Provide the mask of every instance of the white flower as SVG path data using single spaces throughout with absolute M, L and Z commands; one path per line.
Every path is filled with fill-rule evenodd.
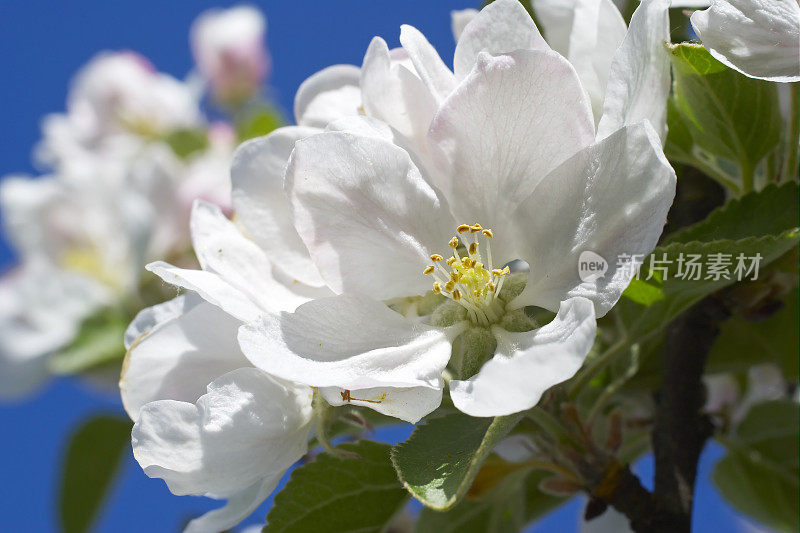
M 240 102 L 253 95 L 266 75 L 269 67 L 269 59 L 264 42 L 267 21 L 257 9 L 247 6 L 240 6 L 224 10 L 208 10 L 197 17 L 192 26 L 190 39 L 194 58 L 200 72 L 210 83 L 214 94 L 217 99 L 224 102 Z
M 800 7 L 796 0 L 732 0 L 728 1 L 712 0 L 710 9 L 693 13 L 691 23 L 706 49 L 722 63 L 750 77 L 779 82 L 800 82 Z
M 101 148 L 116 141 L 119 134 L 131 133 L 147 137 L 163 135 L 173 130 L 201 125 L 202 120 L 196 99 L 188 86 L 168 75 L 156 71 L 147 59 L 133 52 L 105 52 L 97 55 L 75 76 L 67 98 L 67 114 L 54 114 L 46 117 L 43 126 L 44 138 L 37 149 L 38 159 L 57 168 L 61 162 Z
M 547 388 L 570 377 L 578 369 L 594 340 L 594 316 L 606 314 L 630 281 L 630 269 L 621 269 L 616 261 L 604 279 L 582 284 L 577 274 L 577 255 L 588 248 L 612 260 L 621 253 L 646 254 L 656 243 L 674 193 L 675 177 L 661 151 L 659 138 L 645 121 L 625 127 L 596 143 L 590 104 L 570 63 L 550 50 L 524 50 L 493 56 L 479 50 L 519 48 L 474 30 L 484 24 L 477 16 L 464 30 L 456 50 L 455 75 L 449 72 L 424 38 L 412 28 L 404 27 L 400 39 L 438 106 L 425 142 L 435 169 L 415 164 L 422 159 L 394 144 L 395 134 L 365 119 L 363 127 L 323 133 L 296 142 L 285 181 L 296 228 L 326 284 L 340 296 L 311 300 L 292 313 L 266 314 L 239 333 L 240 346 L 254 365 L 282 378 L 319 387 L 358 388 L 414 387 L 442 393 L 442 374 L 451 356 L 453 338 L 474 327 L 489 329 L 497 344 L 494 356 L 473 376 L 449 382 L 455 406 L 475 416 L 503 415 L 532 407 Z M 443 328 L 391 310 L 384 302 L 420 297 L 432 289 L 456 302 L 453 324 Z M 516 311 L 532 304 L 559 313 L 551 323 L 524 333 L 505 330 Z M 531 268 L 523 294 L 500 298 L 505 263 L 522 258 Z M 466 247 L 444 268 L 448 245 Z M 521 33 L 508 31 L 502 34 L 518 40 Z M 529 43 L 536 38 L 528 32 L 521 41 Z M 501 0 L 490 7 L 517 5 Z

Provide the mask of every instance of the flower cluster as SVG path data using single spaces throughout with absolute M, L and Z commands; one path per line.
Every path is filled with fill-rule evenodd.
M 178 80 L 156 70 L 148 60 L 134 51 L 101 52 L 76 74 L 68 94 L 65 113 L 50 115 L 43 122 L 43 135 L 35 153 L 38 164 L 49 167 L 51 173 L 38 179 L 21 176 L 5 177 L 0 193 L 4 223 L 21 263 L 0 280 L 0 396 L 14 396 L 29 391 L 48 374 L 49 356 L 70 345 L 77 337 L 84 319 L 98 313 L 106 317 L 118 311 L 129 320 L 135 311 L 164 299 L 164 293 L 141 277 L 141 264 L 163 256 L 191 264 L 187 226 L 192 202 L 199 197 L 229 210 L 230 202 L 229 166 L 237 138 L 231 123 L 207 121 L 202 112 L 198 84 Z M 197 22 L 193 38 L 199 68 L 215 95 L 225 93 L 231 76 L 236 76 L 237 94 L 255 96 L 266 69 L 266 53 L 263 49 L 263 18 L 256 10 L 205 13 Z M 224 58 L 234 55 L 244 63 L 230 74 Z M 228 27 L 232 24 L 256 27 L 249 35 Z M 241 80 L 251 70 L 253 83 L 243 88 Z
M 391 50 L 379 36 L 368 47 L 361 68 L 336 64 L 303 82 L 295 98 L 295 125 L 280 129 L 238 147 L 231 168 L 234 221 L 208 202 L 196 201 L 191 217 L 191 237 L 201 271 L 156 261 L 146 267 L 167 282 L 192 292 L 140 313 L 125 335 L 129 349 L 120 383 L 125 408 L 136 422 L 133 432 L 134 454 L 148 475 L 164 478 L 175 494 L 203 494 L 228 499 L 228 505 L 190 523 L 189 530 L 222 529 L 237 523 L 263 500 L 286 469 L 306 450 L 310 427 L 324 445 L 330 408 L 358 405 L 413 423 L 439 407 L 446 387 L 457 409 L 480 418 L 531 409 L 548 388 L 573 376 L 595 342 L 596 318 L 608 312 L 633 277 L 631 265 L 614 265 L 603 279 L 583 283 L 576 269 L 579 250 L 592 249 L 611 257 L 624 251 L 649 254 L 660 236 L 675 189 L 675 175 L 662 151 L 669 77 L 667 0 L 644 1 L 627 27 L 618 11 L 586 11 L 562 24 L 553 23 L 544 37 L 517 0 L 499 0 L 480 11 L 454 12 L 455 54 L 451 71 L 425 37 L 412 26 L 401 27 L 401 48 Z M 614 42 L 599 38 L 600 27 L 613 29 Z
M 450 62 L 414 26 L 401 26 L 398 49 L 375 36 L 358 65 L 331 65 L 303 81 L 294 97 L 294 125 L 256 132 L 248 129 L 248 113 L 266 109 L 258 94 L 270 68 L 263 17 L 250 6 L 205 12 L 193 23 L 190 41 L 197 69 L 183 82 L 159 72 L 135 52 L 100 53 L 75 77 L 64 113 L 47 117 L 35 157 L 53 171 L 42 179 L 6 178 L 0 191 L 5 222 L 22 259 L 18 268 L 0 280 L 0 395 L 29 390 L 97 317 L 123 316 L 125 352 L 119 383 L 123 406 L 133 421 L 133 454 L 148 476 L 163 479 L 174 494 L 208 496 L 227 504 L 188 523 L 187 531 L 222 531 L 239 524 L 274 491 L 285 472 L 307 454 L 313 441 L 334 457 L 350 453 L 331 444 L 337 421 L 369 426 L 368 417 L 413 423 L 447 414 L 466 420 L 538 420 L 555 401 L 578 433 L 572 455 L 553 453 L 552 476 L 540 485 L 572 493 L 621 468 L 614 455 L 622 445 L 620 414 L 608 415 L 606 447 L 594 445 L 592 425 L 606 401 L 631 379 L 664 325 L 694 303 L 738 278 L 754 281 L 718 300 L 741 301 L 766 314 L 789 278 L 767 268 L 797 241 L 793 222 L 770 221 L 775 234 L 760 240 L 723 216 L 660 242 L 676 192 L 677 177 L 669 159 L 703 171 L 736 195 L 757 191 L 758 176 L 789 182 L 796 171 L 797 128 L 764 133 L 773 144 L 727 139 L 741 124 L 724 125 L 724 141 L 714 142 L 702 122 L 723 122 L 715 91 L 727 83 L 768 107 L 765 116 L 780 117 L 775 86 L 738 75 L 778 82 L 800 80 L 797 2 L 642 0 L 626 18 L 611 0 L 530 1 L 536 22 L 519 0 L 495 0 L 482 9 L 452 12 L 455 54 Z M 740 401 L 728 374 L 709 378 L 708 413 L 740 419 L 757 400 L 786 397 L 779 371 L 767 365 L 769 391 Z M 670 44 L 669 7 L 708 8 L 690 13 L 693 29 L 708 51 L 696 43 Z M 209 122 L 201 106 L 205 94 L 232 122 Z M 786 207 L 777 185 L 770 185 L 767 204 Z M 725 206 L 736 216 L 755 201 L 742 198 Z M 515 434 L 495 449 L 499 456 L 513 452 Z M 577 399 L 595 402 L 581 421 Z M 520 454 L 529 460 L 540 451 L 531 444 Z M 625 321 L 651 304 L 630 328 Z M 630 284 L 628 305 L 616 305 Z M 603 476 L 583 472 L 601 463 Z M 709 260 L 701 276 L 700 251 Z M 643 265 L 647 275 L 630 285 Z

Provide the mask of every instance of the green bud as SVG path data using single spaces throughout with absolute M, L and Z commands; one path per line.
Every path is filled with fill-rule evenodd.
M 426 316 L 431 314 L 447 300 L 445 296 L 428 291 L 425 296 L 420 298 L 417 304 L 417 312 L 419 316 Z
M 458 303 L 451 300 L 447 300 L 436 308 L 431 317 L 430 324 L 437 327 L 448 327 L 460 322 L 468 319 L 466 309 Z
M 526 313 L 524 309 L 518 309 L 506 313 L 502 318 L 499 324 L 499 326 L 510 332 L 526 332 L 537 328 L 538 326 L 536 321 Z
M 528 276 L 528 272 L 520 272 L 507 275 L 504 281 L 500 292 L 498 296 L 500 299 L 507 303 L 514 299 L 517 295 L 521 294 L 527 282 Z
M 476 374 L 481 368 L 494 354 L 497 346 L 497 342 L 490 330 L 484 327 L 472 327 L 463 332 L 454 340 L 450 365 L 459 379 L 466 379 Z

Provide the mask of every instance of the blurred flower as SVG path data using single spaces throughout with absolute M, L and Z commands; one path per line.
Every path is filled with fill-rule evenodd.
M 73 159 L 110 149 L 118 143 L 128 144 L 137 138 L 151 139 L 161 137 L 174 130 L 202 125 L 202 117 L 195 97 L 186 85 L 166 74 L 160 73 L 142 56 L 134 52 L 101 52 L 78 72 L 73 81 L 67 100 L 67 113 L 48 115 L 43 122 L 43 139 L 37 148 L 37 156 L 44 163 L 57 168 Z
M 132 314 L 144 304 L 163 299 L 162 289 L 144 284 L 142 264 L 165 255 L 185 263 L 190 246 L 188 231 L 189 212 L 194 198 L 205 198 L 229 209 L 230 183 L 228 170 L 236 138 L 229 126 L 213 126 L 207 133 L 197 101 L 183 83 L 155 71 L 145 59 L 131 52 L 99 54 L 77 74 L 69 94 L 66 114 L 52 115 L 45 120 L 37 155 L 54 169 L 52 174 L 36 179 L 17 176 L 6 177 L 0 185 L 0 200 L 5 228 L 20 257 L 20 266 L 1 280 L 5 306 L 0 310 L 0 328 L 4 333 L 0 348 L 0 394 L 7 396 L 27 392 L 48 375 L 49 356 L 70 345 L 88 317 L 106 308 Z M 183 152 L 174 135 L 184 133 L 196 144 Z
M 200 15 L 191 26 L 191 45 L 195 61 L 202 76 L 211 84 L 212 92 L 218 101 L 235 106 L 247 100 L 257 92 L 269 69 L 269 58 L 264 41 L 267 21 L 257 9 L 246 5 L 223 10 L 209 10 Z
M 691 14 L 691 23 L 706 49 L 720 62 L 750 77 L 779 82 L 800 82 L 800 6 L 796 0 L 733 0 L 729 1 L 711 0 L 711 8 Z

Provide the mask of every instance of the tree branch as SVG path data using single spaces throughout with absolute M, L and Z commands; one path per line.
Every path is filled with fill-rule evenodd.
M 694 487 L 698 460 L 706 441 L 713 433 L 713 424 L 702 411 L 705 399 L 702 377 L 708 354 L 719 332 L 720 323 L 731 313 L 721 300 L 712 296 L 704 299 L 679 317 L 667 327 L 665 339 L 662 385 L 657 397 L 656 419 L 652 437 L 655 457 L 655 489 L 653 495 L 659 511 L 654 530 L 681 532 L 690 532 Z

